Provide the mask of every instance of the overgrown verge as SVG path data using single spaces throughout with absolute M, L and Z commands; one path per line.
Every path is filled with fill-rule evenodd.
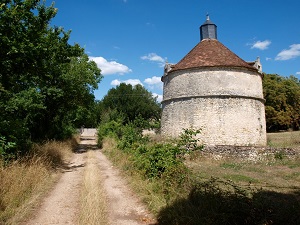
M 6 163 L 1 160 L 0 161 L 0 225 L 17 224 L 27 216 L 37 203 L 37 200 L 48 190 L 58 177 L 56 172 L 56 170 L 65 166 L 65 162 L 71 155 L 73 150 L 77 143 L 76 140 L 72 139 L 64 142 L 50 141 L 40 145 L 34 145 L 30 154 L 9 163 Z
M 143 137 L 141 129 L 137 128 L 132 124 L 122 125 L 121 121 L 111 121 L 99 127 L 98 132 L 98 145 L 103 147 L 104 152 L 123 169 L 131 176 L 135 176 L 140 181 L 144 184 L 137 184 L 135 188 L 142 193 L 144 199 L 148 204 L 153 212 L 157 213 L 161 207 L 172 201 L 179 196 L 185 195 L 185 191 L 191 184 L 192 175 L 184 163 L 185 157 L 204 148 L 201 144 L 199 145 L 196 135 L 200 132 L 199 130 L 189 129 L 184 130 L 179 140 L 167 141 L 156 141 L 152 140 L 148 137 Z M 115 147 L 111 144 L 112 140 L 116 141 Z M 109 146 L 105 143 L 110 140 Z M 105 137 L 110 137 L 110 139 L 103 139 Z M 141 187 L 142 186 L 146 188 L 143 191 Z
M 109 139 L 102 138 L 103 150 L 115 164 L 127 174 L 133 187 L 139 194 L 149 207 L 157 216 L 157 220 L 159 225 L 168 224 L 238 224 L 300 224 L 300 188 L 285 193 L 251 186 L 251 182 L 247 185 L 242 185 L 225 178 L 209 178 L 209 174 L 206 174 L 205 178 L 187 167 L 185 157 L 194 152 L 186 146 L 195 146 L 196 131 L 191 129 L 184 130 L 179 140 L 163 141 L 155 141 L 141 136 L 137 129 L 130 125 L 117 124 L 118 131 L 114 133 L 111 125 L 107 124 L 104 126 L 100 127 L 98 132 L 104 137 L 109 135 Z M 207 170 L 200 173 L 209 173 Z

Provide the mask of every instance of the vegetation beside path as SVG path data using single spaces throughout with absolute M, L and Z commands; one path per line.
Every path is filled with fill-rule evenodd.
M 104 153 L 124 172 L 133 188 L 141 197 L 156 216 L 159 224 L 235 224 L 300 224 L 300 164 L 299 151 L 300 143 L 291 138 L 292 144 L 287 137 L 282 143 L 274 134 L 268 137 L 276 147 L 292 145 L 298 152 L 291 158 L 286 156 L 284 151 L 280 151 L 266 159 L 261 161 L 250 161 L 229 157 L 218 160 L 206 157 L 199 150 L 180 152 L 180 140 L 163 140 L 156 136 L 149 138 L 141 136 L 141 132 L 132 125 L 118 126 L 116 120 L 112 127 L 108 124 L 99 127 L 99 134 Z M 193 138 L 184 140 L 193 141 Z M 296 132 L 293 136 L 300 134 Z
M 26 156 L 7 165 L 0 161 L 0 221 L 0 225 L 19 224 L 19 222 L 24 220 L 37 205 L 43 196 L 53 185 L 58 179 L 60 173 L 56 173 L 66 167 L 66 161 L 71 157 L 73 150 L 77 147 L 77 143 L 76 139 L 72 139 L 62 142 L 54 141 L 50 141 L 44 144 L 34 146 L 30 153 Z

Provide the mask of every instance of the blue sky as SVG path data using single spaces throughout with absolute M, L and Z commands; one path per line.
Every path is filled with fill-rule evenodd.
M 205 22 L 207 11 L 211 20 L 217 25 L 218 40 L 240 57 L 246 61 L 254 61 L 259 56 L 265 73 L 276 73 L 283 76 L 293 75 L 300 79 L 300 1 L 295 0 L 209 0 L 86 0 L 55 0 L 55 6 L 58 10 L 58 14 L 52 21 L 52 25 L 61 26 L 68 30 L 72 30 L 70 44 L 77 43 L 84 47 L 86 52 L 99 66 L 104 77 L 95 93 L 96 99 L 101 100 L 110 88 L 114 87 L 122 82 L 134 84 L 139 83 L 161 99 L 163 91 L 160 80 L 165 62 L 176 63 L 186 55 L 200 40 L 199 27 Z M 46 0 L 49 4 L 53 1 Z

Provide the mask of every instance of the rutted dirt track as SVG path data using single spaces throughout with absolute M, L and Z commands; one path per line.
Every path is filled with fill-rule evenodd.
M 74 156 L 69 166 L 69 169 L 65 170 L 56 186 L 54 188 L 44 200 L 41 206 L 35 214 L 34 218 L 26 223 L 26 225 L 48 225 L 57 224 L 61 225 L 68 224 L 80 224 L 79 221 L 80 210 L 85 210 L 80 208 L 80 196 L 85 170 L 89 168 L 86 167 L 87 159 L 86 151 L 90 150 L 95 151 L 97 160 L 95 162 L 100 169 L 99 179 L 101 179 L 105 192 L 107 204 L 108 218 L 110 225 L 129 225 L 154 224 L 151 215 L 145 207 L 128 187 L 126 182 L 120 175 L 118 171 L 113 167 L 111 163 L 101 151 L 96 148 L 95 131 L 94 129 L 85 129 L 85 131 L 82 135 L 82 139 L 78 151 Z

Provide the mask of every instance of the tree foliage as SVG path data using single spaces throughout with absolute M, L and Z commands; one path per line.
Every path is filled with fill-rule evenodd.
M 161 108 L 155 97 L 153 97 L 151 92 L 147 91 L 144 87 L 140 85 L 133 86 L 130 84 L 126 84 L 122 83 L 115 88 L 110 89 L 107 94 L 103 99 L 101 103 L 104 109 L 108 109 L 113 113 L 118 112 L 118 115 L 123 118 L 124 123 L 134 122 L 139 123 L 140 126 L 144 127 L 147 125 L 142 123 L 146 121 L 159 121 L 161 114 Z
M 82 122 L 88 107 L 94 104 L 94 98 L 93 91 L 102 77 L 95 63 L 89 60 L 83 49 L 77 44 L 69 45 L 70 31 L 65 31 L 62 27 L 50 26 L 51 19 L 55 17 L 57 10 L 54 5 L 46 6 L 44 1 L 38 0 L 7 0 L 0 3 L 0 87 L 0 137 L 4 137 L 9 142 L 15 143 L 18 150 L 27 149 L 30 144 L 31 140 L 40 140 L 56 138 L 64 138 L 70 135 L 75 125 Z
M 300 80 L 293 76 L 287 77 L 283 77 L 276 74 L 265 74 L 263 81 L 264 98 L 266 99 L 266 115 L 267 131 L 274 131 L 290 129 L 298 130 L 300 126 Z

